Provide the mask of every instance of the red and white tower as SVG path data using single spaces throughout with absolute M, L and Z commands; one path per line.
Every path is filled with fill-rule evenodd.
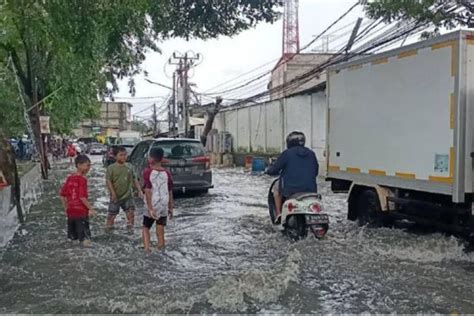
M 283 57 L 286 58 L 293 55 L 298 53 L 300 48 L 299 37 L 299 16 L 298 14 L 299 0 L 284 0 L 285 4 L 284 5 L 283 30 Z

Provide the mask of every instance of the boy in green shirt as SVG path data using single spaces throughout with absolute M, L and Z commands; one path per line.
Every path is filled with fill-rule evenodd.
M 143 198 L 141 187 L 132 169 L 126 164 L 127 154 L 125 147 L 118 147 L 116 150 L 116 162 L 107 168 L 106 177 L 107 187 L 110 194 L 110 202 L 108 210 L 108 215 L 106 225 L 107 230 L 113 228 L 115 219 L 121 208 L 126 212 L 127 220 L 127 227 L 132 230 L 134 226 L 134 218 L 135 204 L 133 200 L 133 196 L 132 189 L 134 185 L 137 190 L 140 198 Z

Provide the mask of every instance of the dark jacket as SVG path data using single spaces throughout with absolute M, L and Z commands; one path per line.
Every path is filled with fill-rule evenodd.
M 316 178 L 319 171 L 319 165 L 315 153 L 311 150 L 302 146 L 297 146 L 284 151 L 273 165 L 267 170 L 267 174 L 277 176 L 275 175 L 280 175 L 280 191 L 283 197 L 287 198 L 296 193 L 309 192 L 317 192 Z

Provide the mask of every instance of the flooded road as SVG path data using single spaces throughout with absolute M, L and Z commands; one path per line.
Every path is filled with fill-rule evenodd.
M 269 224 L 266 206 L 266 191 L 272 179 L 261 176 L 252 176 L 240 170 L 214 170 L 215 188 L 209 195 L 177 199 L 175 217 L 167 228 L 167 249 L 147 255 L 143 252 L 139 219 L 133 235 L 125 230 L 125 219 L 122 212 L 117 223 L 118 229 L 110 234 L 103 232 L 108 201 L 104 183 L 104 170 L 96 160 L 89 176 L 90 197 L 99 215 L 90 221 L 94 245 L 90 250 L 66 242 L 65 220 L 56 192 L 69 171 L 65 165 L 56 166 L 51 179 L 45 185 L 46 192 L 37 206 L 33 207 L 27 220 L 7 248 L 0 251 L 0 313 L 104 313 L 115 312 L 138 313 L 229 313 L 236 312 L 259 313 L 422 313 L 474 313 L 474 255 L 465 252 L 461 241 L 441 234 L 415 234 L 398 229 L 365 229 L 345 220 L 345 196 L 331 194 L 326 183 L 320 183 L 326 211 L 331 215 L 331 226 L 327 239 L 320 241 L 309 239 L 296 243 L 290 242 Z

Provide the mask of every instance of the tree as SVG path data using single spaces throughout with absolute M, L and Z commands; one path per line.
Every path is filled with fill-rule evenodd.
M 460 26 L 474 27 L 474 20 L 472 16 L 474 12 L 474 2 L 466 0 L 457 1 L 435 0 L 374 0 L 366 4 L 365 8 L 369 17 L 374 18 L 382 18 L 387 22 L 415 19 L 421 23 L 431 22 L 436 28 L 435 30 L 436 34 L 441 26 L 450 29 Z
M 133 77 L 142 71 L 140 66 L 149 50 L 159 51 L 157 42 L 172 37 L 197 38 L 213 38 L 220 35 L 231 36 L 254 26 L 260 21 L 273 22 L 280 16 L 274 9 L 281 5 L 281 1 L 253 0 L 223 0 L 219 1 L 197 0 L 128 0 L 121 1 L 108 0 L 4 0 L 0 5 L 0 54 L 3 58 L 3 68 L 13 69 L 20 82 L 27 105 L 31 109 L 28 114 L 32 124 L 39 151 L 43 151 L 38 119 L 40 114 L 50 114 L 53 131 L 66 132 L 84 117 L 97 115 L 99 109 L 98 98 L 110 96 L 118 90 L 117 80 L 128 77 L 130 92 L 135 93 Z M 17 102 L 17 111 L 23 111 L 21 104 Z M 44 177 L 47 171 L 43 170 Z
M 216 116 L 219 112 L 221 109 L 221 105 L 223 101 L 222 97 L 217 97 L 215 102 L 216 103 L 212 104 L 211 108 L 206 111 L 207 117 L 207 119 L 203 130 L 201 135 L 200 136 L 201 143 L 205 146 L 206 146 L 207 142 L 207 138 L 211 130 Z
M 144 135 L 149 133 L 152 132 L 152 129 L 146 122 L 138 120 L 134 120 L 133 122 L 132 120 L 132 130 L 140 132 L 141 135 Z

